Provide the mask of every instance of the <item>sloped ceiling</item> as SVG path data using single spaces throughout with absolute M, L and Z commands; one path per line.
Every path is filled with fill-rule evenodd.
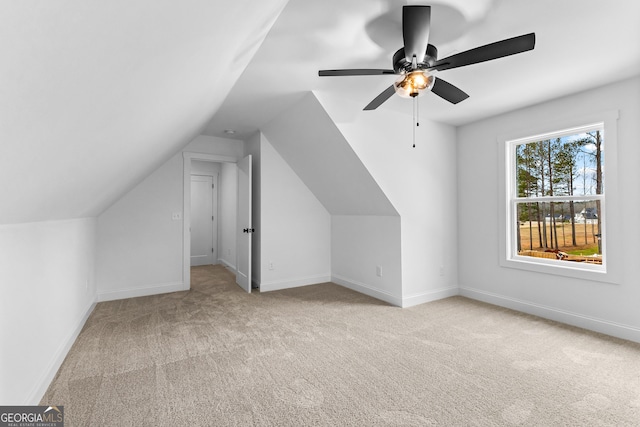
M 351 68 L 391 68 L 392 54 L 402 46 L 401 13 L 403 4 L 424 4 L 432 6 L 432 26 L 429 40 L 438 47 L 440 58 L 493 42 L 532 32 L 536 32 L 536 46 L 534 51 L 471 66 L 440 72 L 439 76 L 467 92 L 470 98 L 454 106 L 431 93 L 420 97 L 420 113 L 425 118 L 456 126 L 640 74 L 640 2 L 636 0 L 619 0 L 608 2 L 592 0 L 409 0 L 326 0 L 320 1 L 290 0 L 260 49 L 206 129 L 208 135 L 224 136 L 223 129 L 235 129 L 239 138 L 252 133 L 297 102 L 305 92 L 314 91 L 331 103 L 331 115 L 347 123 L 376 96 L 394 81 L 394 76 L 318 77 L 318 69 Z M 377 110 L 365 112 L 383 121 L 388 110 L 412 115 L 412 106 L 409 100 L 394 96 Z
M 287 0 L 212 0 L 115 0 L 103 1 L 69 0 L 43 1 L 28 0 L 6 1 L 0 1 L 0 224 L 63 219 L 96 215 L 199 133 L 214 114 L 258 48 Z
M 250 135 L 314 90 L 333 106 L 332 117 L 349 122 L 354 104 L 362 107 L 390 83 L 388 75 L 353 78 L 318 78 L 318 68 L 389 67 L 391 55 L 400 44 L 399 15 L 403 3 L 433 5 L 432 39 L 442 56 L 535 30 L 537 37 L 536 51 L 446 72 L 446 79 L 470 93 L 470 99 L 454 106 L 432 95 L 421 99 L 420 113 L 431 120 L 457 125 L 640 74 L 640 1 L 620 0 L 605 3 L 594 0 L 434 0 L 430 1 L 374 0 L 234 0 L 108 0 L 4 0 L 0 2 L 0 223 L 37 221 L 97 215 L 200 132 L 225 138 L 224 129 L 237 129 L 237 139 Z M 394 97 L 373 113 L 382 121 L 388 109 L 412 114 L 407 100 Z
M 297 103 L 263 128 L 263 133 L 271 144 L 291 167 L 328 211 L 331 215 L 366 215 L 397 216 L 398 213 L 367 169 L 313 94 L 309 92 Z

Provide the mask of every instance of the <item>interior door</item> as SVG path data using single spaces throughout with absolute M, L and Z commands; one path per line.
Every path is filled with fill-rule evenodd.
M 214 203 L 213 198 L 213 178 L 210 176 L 191 176 L 191 266 L 208 265 L 214 264 L 213 218 L 214 220 L 213 207 Z
M 252 206 L 251 202 L 252 192 L 251 184 L 252 180 L 252 156 L 250 154 L 237 163 L 238 169 L 238 193 L 237 216 L 237 256 L 236 283 L 247 292 L 251 293 L 251 257 L 252 235 L 253 231 L 251 213 Z

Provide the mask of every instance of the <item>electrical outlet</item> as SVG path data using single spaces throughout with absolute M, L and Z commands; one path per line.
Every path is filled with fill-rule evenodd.
M 445 269 L 444 265 L 441 265 L 439 269 L 439 274 L 440 276 L 444 276 L 445 274 Z
M 182 217 L 182 213 L 180 212 L 174 212 L 172 215 L 172 220 L 180 220 Z
M 227 250 L 227 256 L 230 256 L 231 251 L 229 247 Z
M 274 263 L 271 261 L 270 260 L 268 267 L 269 270 L 274 270 Z
M 378 277 L 382 277 L 382 267 L 380 266 L 376 266 L 376 274 Z

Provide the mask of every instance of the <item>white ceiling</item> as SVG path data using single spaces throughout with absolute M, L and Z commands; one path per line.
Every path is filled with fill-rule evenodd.
M 0 0 L 0 224 L 96 216 L 202 131 L 222 137 L 224 129 L 236 129 L 238 139 L 258 129 L 313 90 L 337 121 L 348 121 L 391 82 L 392 76 L 318 78 L 317 69 L 360 67 L 390 68 L 392 54 L 400 45 L 401 0 L 183 0 L 54 0 Z M 533 31 L 538 35 L 535 51 L 441 73 L 442 77 L 466 91 L 472 97 L 454 106 L 429 93 L 421 99 L 421 115 L 455 125 L 638 74 L 640 70 L 640 1 L 618 0 L 605 3 L 592 0 L 433 0 L 432 39 L 442 56 Z M 411 114 L 410 101 L 394 97 L 372 114 L 384 120 L 386 110 Z
M 260 44 L 285 4 L 287 0 L 111 0 L 99 1 L 77 0 L 0 0 L 0 224 L 96 216 L 197 135 L 211 118 Z
M 235 137 L 242 138 L 260 128 L 301 98 L 307 91 L 316 91 L 322 100 L 333 109 L 332 116 L 348 121 L 370 101 L 393 82 L 395 76 L 317 77 L 318 69 L 353 68 L 392 68 L 391 55 L 402 46 L 401 25 L 402 4 L 430 4 L 432 8 L 431 42 L 438 48 L 440 58 L 486 44 L 531 32 L 536 32 L 536 46 L 533 51 L 467 67 L 442 72 L 437 75 L 469 93 L 470 98 L 455 106 L 430 93 L 420 97 L 420 115 L 455 126 L 640 74 L 640 3 L 636 0 L 617 0 L 609 2 L 589 0 L 438 0 L 427 2 L 391 0 L 290 0 L 259 49 L 204 132 L 216 136 L 225 136 L 224 129 L 236 130 Z M 411 101 L 394 96 L 376 111 L 366 112 L 384 119 L 385 111 L 392 110 L 412 114 Z

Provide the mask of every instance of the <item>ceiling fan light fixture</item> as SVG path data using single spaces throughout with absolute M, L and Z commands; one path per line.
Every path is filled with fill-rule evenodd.
M 400 96 L 406 98 L 414 97 L 425 90 L 431 90 L 436 79 L 422 70 L 417 70 L 401 75 L 400 77 L 394 84 L 395 91 Z
M 445 58 L 438 59 L 438 49 L 429 42 L 431 23 L 431 7 L 423 5 L 404 5 L 402 9 L 402 34 L 404 45 L 393 54 L 392 59 L 393 69 L 353 69 L 319 70 L 319 76 L 356 76 L 396 74 L 400 76 L 396 82 L 386 88 L 368 104 L 364 107 L 365 111 L 375 110 L 395 94 L 400 96 L 417 100 L 417 96 L 424 90 L 429 90 L 446 101 L 456 105 L 470 96 L 457 87 L 440 78 L 433 77 L 430 73 L 457 68 L 489 61 L 532 50 L 535 46 L 535 32 L 503 40 L 453 54 Z

